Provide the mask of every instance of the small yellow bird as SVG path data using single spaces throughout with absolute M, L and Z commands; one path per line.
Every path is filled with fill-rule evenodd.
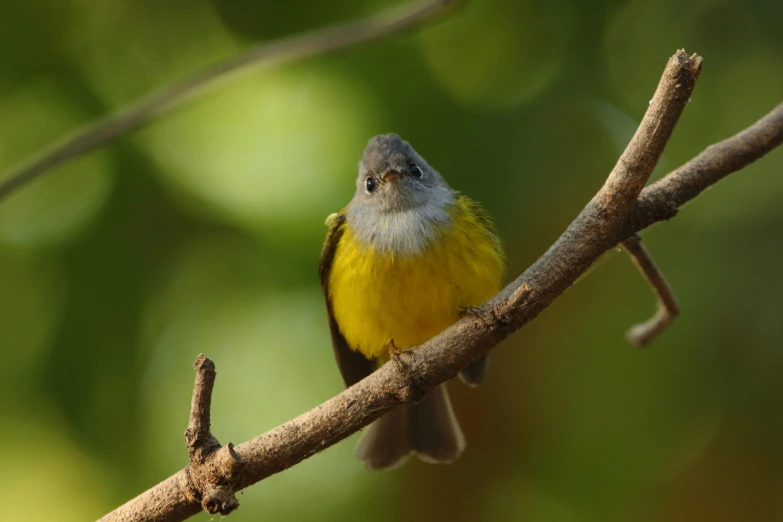
M 466 309 L 483 303 L 500 290 L 504 269 L 502 246 L 485 211 L 468 197 L 451 189 L 442 177 L 405 141 L 395 134 L 375 136 L 368 142 L 360 162 L 355 195 L 347 207 L 327 219 L 329 229 L 321 256 L 320 277 L 326 303 L 334 353 L 346 387 L 354 384 L 374 371 L 379 364 L 388 360 L 390 350 L 404 350 L 421 344 L 456 322 Z M 455 416 L 444 384 L 429 393 L 416 404 L 392 410 L 370 425 L 356 452 L 369 469 L 388 469 L 401 465 L 412 451 L 426 462 L 452 462 L 465 448 L 464 437 Z M 478 385 L 484 376 L 486 357 L 473 363 L 460 373 L 460 378 L 469 385 Z

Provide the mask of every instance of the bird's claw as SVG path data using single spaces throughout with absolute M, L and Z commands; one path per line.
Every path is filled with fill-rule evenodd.
M 397 348 L 395 344 L 393 339 L 389 339 L 386 345 L 390 358 L 395 359 L 402 353 L 405 351 Z
M 484 312 L 480 306 L 467 306 L 460 311 L 460 318 L 469 317 L 475 317 L 479 318 L 483 316 Z

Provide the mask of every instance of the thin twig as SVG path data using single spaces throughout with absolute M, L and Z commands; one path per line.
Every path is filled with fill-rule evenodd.
M 13 169 L 0 179 L 0 199 L 5 198 L 15 191 L 53 168 L 105 145 L 118 137 L 135 130 L 221 80 L 227 79 L 229 75 L 245 69 L 289 62 L 346 48 L 364 42 L 382 38 L 422 24 L 446 12 L 452 7 L 465 0 L 430 0 L 425 2 L 415 2 L 398 9 L 356 22 L 334 26 L 256 46 L 241 54 L 210 66 L 177 83 L 164 87 L 121 109 L 116 113 L 94 123 L 57 143 L 35 156 L 27 162 Z
M 455 376 L 466 365 L 484 354 L 534 318 L 568 288 L 605 252 L 636 232 L 628 223 L 644 224 L 635 217 L 633 205 L 628 205 L 627 198 L 636 196 L 646 182 L 693 88 L 701 60 L 679 51 L 666 67 L 664 77 L 640 126 L 646 138 L 634 138 L 623 156 L 623 166 L 588 204 L 549 250 L 532 266 L 474 314 L 470 314 L 429 341 L 409 352 L 404 370 L 397 364 L 386 364 L 365 379 L 306 413 L 237 447 L 236 452 L 245 464 L 241 473 L 225 468 L 222 475 L 241 489 L 292 466 L 347 437 L 394 407 L 414 401 L 420 394 Z M 200 505 L 182 492 L 193 488 L 186 469 L 138 496 L 105 517 L 105 521 L 126 520 L 181 521 L 185 513 L 195 513 Z M 650 205 L 645 215 L 669 215 L 662 211 L 667 205 Z M 756 143 L 757 158 L 770 149 L 762 143 Z M 762 124 L 783 127 L 783 121 L 773 119 Z M 711 172 L 701 172 L 703 176 L 711 176 Z
M 627 333 L 628 340 L 637 347 L 643 347 L 648 345 L 670 325 L 679 313 L 679 306 L 668 282 L 642 243 L 641 239 L 637 234 L 621 242 L 634 263 L 656 293 L 658 308 L 654 316 L 648 320 L 632 327 Z

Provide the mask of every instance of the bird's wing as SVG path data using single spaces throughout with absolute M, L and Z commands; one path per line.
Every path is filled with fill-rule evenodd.
M 320 259 L 320 281 L 326 304 L 333 349 L 337 364 L 347 388 L 369 375 L 375 370 L 375 363 L 364 357 L 361 353 L 351 350 L 341 332 L 334 316 L 329 289 L 329 281 L 332 265 L 339 243 L 344 231 L 344 226 L 346 219 L 345 214 L 341 212 L 330 216 L 327 220 L 329 228 Z

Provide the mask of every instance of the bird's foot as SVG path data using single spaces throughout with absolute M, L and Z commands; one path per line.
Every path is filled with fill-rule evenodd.
M 410 385 L 407 387 L 411 397 L 408 402 L 416 403 L 424 396 L 426 392 L 424 388 L 418 384 L 418 380 L 413 370 L 414 354 L 412 350 L 402 349 L 397 348 L 392 338 L 386 344 L 389 354 L 390 360 L 394 361 L 399 370 L 410 379 Z
M 393 360 L 398 366 L 402 370 L 406 370 L 407 366 L 406 360 L 413 356 L 412 352 L 410 350 L 400 349 L 394 343 L 393 339 L 391 339 L 387 342 L 386 346 L 388 350 L 390 360 Z
M 400 356 L 400 354 L 404 353 L 404 350 L 399 349 L 395 344 L 393 339 L 388 339 L 390 340 L 386 343 L 386 347 L 388 351 L 389 355 L 391 359 L 395 359 Z
M 480 306 L 467 306 L 460 310 L 460 318 L 469 317 L 474 317 L 479 318 L 483 317 L 484 313 Z

